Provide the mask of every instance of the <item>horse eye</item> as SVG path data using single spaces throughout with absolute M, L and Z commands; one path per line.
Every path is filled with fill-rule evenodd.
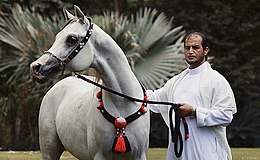
M 78 38 L 75 36 L 68 36 L 66 40 L 66 44 L 70 46 L 76 44 L 78 42 Z

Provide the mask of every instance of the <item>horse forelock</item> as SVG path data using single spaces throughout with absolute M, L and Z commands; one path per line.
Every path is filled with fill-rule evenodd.
M 74 22 L 78 22 L 80 19 L 76 17 L 73 18 L 66 21 L 64 26 L 61 28 L 63 29 L 68 25 Z

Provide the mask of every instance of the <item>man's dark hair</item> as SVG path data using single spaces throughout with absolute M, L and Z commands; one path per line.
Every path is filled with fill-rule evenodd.
M 185 47 L 185 42 L 187 38 L 191 37 L 193 35 L 198 35 L 202 37 L 202 46 L 204 50 L 207 46 L 209 49 L 209 39 L 203 34 L 199 32 L 190 32 L 186 34 L 183 39 L 184 45 Z

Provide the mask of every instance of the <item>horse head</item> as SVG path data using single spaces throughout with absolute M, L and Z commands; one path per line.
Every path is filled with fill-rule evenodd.
M 93 28 L 93 24 L 91 21 L 91 19 L 86 17 L 79 7 L 74 6 L 74 15 L 68 12 L 65 8 L 63 9 L 66 21 L 66 25 L 56 36 L 55 41 L 49 50 L 44 52 L 44 54 L 30 65 L 31 74 L 35 80 L 40 83 L 44 83 L 48 81 L 52 77 L 60 72 L 64 70 L 66 64 L 71 70 L 76 71 L 81 71 L 89 67 L 93 60 L 94 56 L 93 52 L 91 48 L 91 41 L 89 41 Z

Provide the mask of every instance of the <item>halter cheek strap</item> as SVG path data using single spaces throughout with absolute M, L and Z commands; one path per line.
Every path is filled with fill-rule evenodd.
M 88 30 L 86 34 L 83 38 L 74 48 L 68 55 L 68 56 L 63 59 L 64 64 L 66 64 L 70 62 L 80 51 L 88 41 L 92 33 L 93 29 L 93 24 L 91 20 L 91 18 L 87 18 L 89 22 L 90 25 Z
M 61 62 L 63 66 L 65 66 L 65 64 L 69 63 L 80 51 L 83 48 L 90 38 L 91 35 L 93 31 L 93 24 L 91 18 L 87 18 L 89 22 L 90 25 L 86 34 L 82 39 L 69 53 L 64 59 L 61 59 L 56 56 L 52 53 L 48 51 L 45 51 L 44 54 L 49 54 L 59 61 L 60 62 Z M 63 67 L 63 71 L 64 73 L 64 69 L 65 67 Z

